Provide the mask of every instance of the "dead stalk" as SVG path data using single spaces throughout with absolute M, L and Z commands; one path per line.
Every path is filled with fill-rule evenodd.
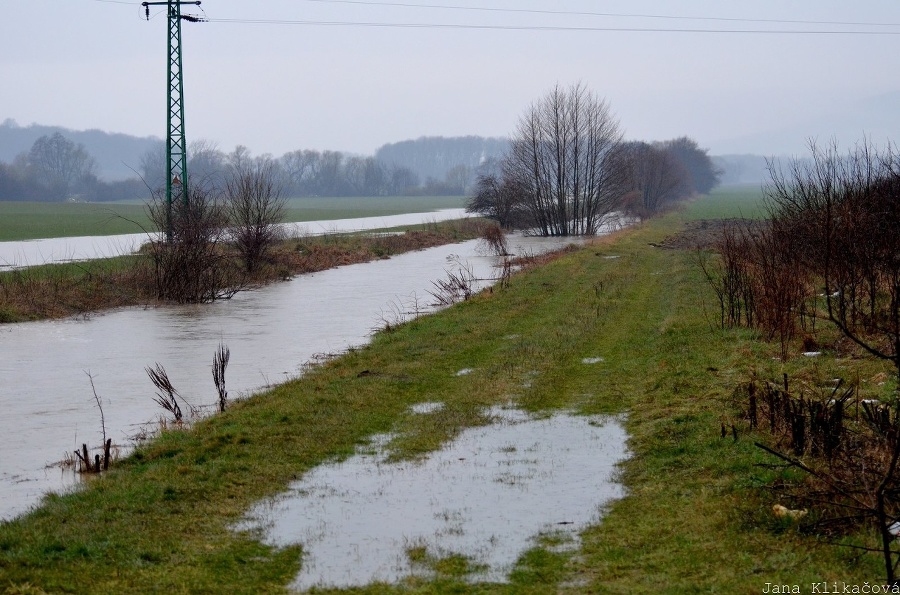
M 213 357 L 212 372 L 214 383 L 217 388 L 219 412 L 225 412 L 228 395 L 225 386 L 225 371 L 230 358 L 230 349 L 221 342 Z

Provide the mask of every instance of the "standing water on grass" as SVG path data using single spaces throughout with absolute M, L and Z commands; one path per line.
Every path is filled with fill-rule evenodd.
M 414 575 L 429 577 L 439 560 L 450 558 L 465 559 L 471 572 L 468 580 L 503 582 L 523 552 L 538 544 L 539 535 L 574 548 L 581 530 L 600 519 L 602 506 L 624 494 L 621 486 L 614 481 L 615 466 L 626 457 L 626 433 L 616 418 L 579 416 L 562 413 L 536 418 L 516 409 L 491 409 L 492 424 L 463 431 L 456 439 L 422 461 L 387 462 L 384 445 L 391 437 L 375 437 L 376 453 L 360 453 L 346 460 L 312 469 L 285 494 L 255 506 L 240 529 L 262 529 L 266 541 L 275 546 L 303 545 L 302 569 L 292 588 L 361 586 L 378 581 L 395 583 Z
M 366 342 L 373 329 L 413 308 L 414 301 L 422 308 L 433 300 L 427 290 L 459 262 L 469 263 L 478 278 L 496 277 L 495 258 L 484 254 L 477 240 L 409 253 L 370 263 L 346 266 L 237 294 L 233 299 L 206 305 L 124 309 L 97 314 L 88 318 L 0 325 L 0 436 L 6 437 L 0 456 L 0 519 L 11 518 L 38 503 L 42 493 L 78 483 L 73 470 L 51 466 L 86 442 L 90 449 L 102 443 L 101 416 L 91 388 L 90 373 L 103 407 L 107 434 L 115 444 L 128 446 L 144 426 L 166 414 L 152 401 L 156 391 L 144 370 L 158 362 L 164 366 L 175 388 L 194 406 L 214 404 L 217 399 L 211 373 L 212 356 L 221 341 L 232 350 L 226 374 L 226 387 L 232 399 L 299 375 L 303 365 L 317 354 L 337 353 Z M 561 241 L 536 238 L 510 238 L 510 248 L 522 252 L 537 253 L 561 246 Z

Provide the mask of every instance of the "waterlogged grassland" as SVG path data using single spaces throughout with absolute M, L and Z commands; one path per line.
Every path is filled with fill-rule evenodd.
M 766 583 L 806 585 L 826 580 L 861 584 L 879 577 L 879 558 L 828 545 L 771 517 L 772 494 L 763 489 L 778 472 L 758 465 L 772 462 L 742 432 L 737 441 L 719 436 L 720 423 L 730 419 L 732 389 L 754 371 L 762 375 L 796 374 L 810 362 L 800 356 L 784 363 L 775 360 L 779 347 L 759 342 L 750 332 L 716 330 L 711 313 L 712 297 L 688 253 L 651 247 L 679 229 L 694 208 L 708 208 L 699 200 L 685 213 L 677 213 L 605 239 L 513 278 L 508 288 L 486 293 L 442 312 L 376 335 L 371 344 L 318 367 L 303 377 L 231 407 L 225 414 L 196 423 L 192 430 L 170 430 L 76 494 L 47 497 L 38 511 L 0 526 L 0 587 L 15 592 L 121 593 L 126 592 L 283 592 L 302 562 L 301 547 L 274 550 L 230 529 L 254 501 L 280 491 L 314 465 L 350 454 L 372 434 L 397 431 L 396 457 L 416 457 L 430 452 L 467 427 L 486 423 L 482 408 L 512 400 L 530 411 L 566 409 L 582 413 L 626 413 L 632 455 L 620 472 L 629 496 L 611 505 L 602 522 L 584 532 L 576 553 L 557 552 L 552 534 L 541 539 L 521 557 L 507 584 L 470 585 L 465 581 L 466 567 L 479 561 L 433 560 L 438 577 L 351 590 L 355 593 L 557 593 L 763 592 Z M 848 364 L 825 357 L 815 363 L 824 374 L 846 374 Z M 446 407 L 426 417 L 410 414 L 411 404 L 440 401 Z M 584 358 L 603 358 L 590 366 Z
M 0 241 L 14 241 L 43 238 L 141 233 L 147 230 L 154 230 L 144 205 L 137 201 L 101 203 L 58 203 L 6 202 L 0 201 Z M 447 208 L 462 208 L 465 203 L 465 197 L 315 197 L 288 199 L 285 212 L 285 221 L 292 222 L 384 216 L 408 213 L 424 213 Z

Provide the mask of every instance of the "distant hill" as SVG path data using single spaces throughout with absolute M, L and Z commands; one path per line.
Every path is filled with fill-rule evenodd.
M 163 141 L 154 137 L 139 137 L 118 133 L 110 133 L 98 130 L 77 131 L 57 126 L 33 125 L 22 127 L 12 120 L 8 119 L 0 125 L 0 162 L 10 162 L 18 155 L 29 150 L 38 138 L 58 132 L 68 139 L 78 144 L 82 144 L 97 161 L 100 178 L 109 181 L 121 180 L 136 177 L 135 173 L 129 168 L 139 170 L 141 158 L 147 151 L 157 149 Z

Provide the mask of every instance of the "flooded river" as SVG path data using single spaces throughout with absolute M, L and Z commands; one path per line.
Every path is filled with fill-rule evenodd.
M 427 291 L 457 260 L 470 264 L 478 277 L 493 277 L 495 258 L 485 255 L 476 241 L 428 249 L 370 263 L 350 266 L 298 277 L 210 305 L 121 309 L 79 319 L 0 325 L 0 435 L 6 437 L 0 455 L 0 518 L 11 518 L 36 504 L 47 490 L 60 490 L 78 481 L 73 472 L 52 465 L 84 442 L 96 447 L 102 440 L 100 413 L 91 390 L 90 374 L 103 405 L 107 431 L 114 443 L 128 445 L 132 436 L 163 413 L 153 401 L 155 390 L 143 369 L 158 362 L 165 367 L 175 387 L 192 405 L 214 404 L 216 395 L 210 371 L 213 353 L 221 341 L 232 350 L 226 378 L 229 395 L 248 394 L 301 373 L 303 364 L 321 353 L 335 353 L 366 342 L 373 328 L 416 299 L 422 304 L 433 301 Z M 534 238 L 510 238 L 510 248 L 518 251 L 539 252 L 558 246 L 558 240 Z

